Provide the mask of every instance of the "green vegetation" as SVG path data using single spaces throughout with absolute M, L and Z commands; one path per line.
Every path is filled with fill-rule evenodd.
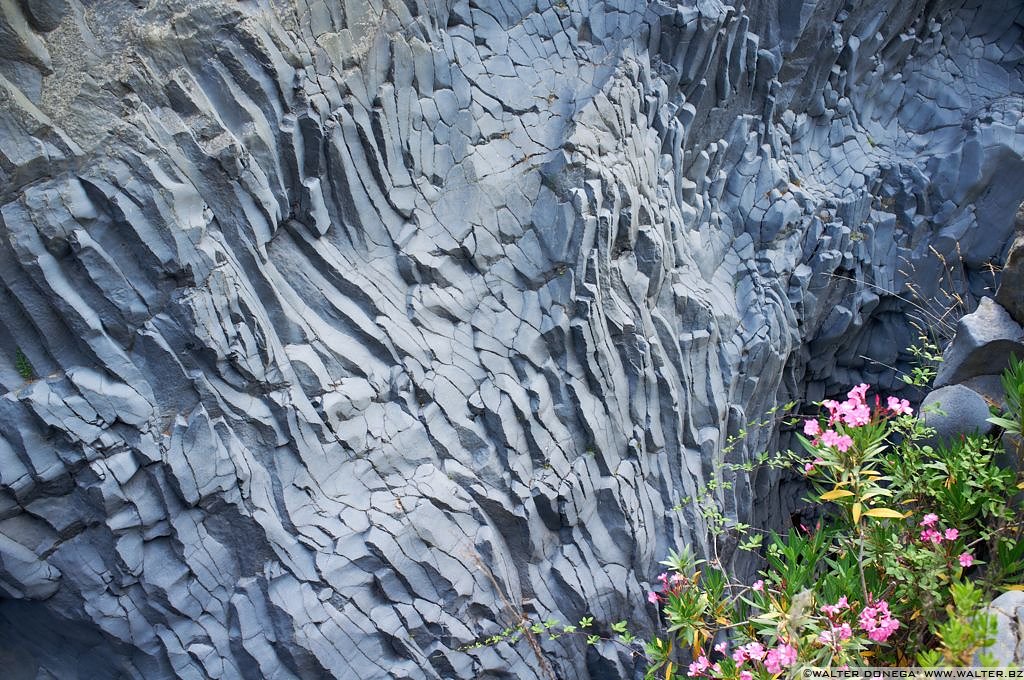
M 722 465 L 723 474 L 750 474 L 760 466 L 792 468 L 806 479 L 820 519 L 814 527 L 797 526 L 782 535 L 729 520 L 718 505 L 714 491 L 731 487 L 730 479 L 714 478 L 676 509 L 692 504 L 703 519 L 713 546 L 708 559 L 696 559 L 688 548 L 670 552 L 646 599 L 659 610 L 661 628 L 644 641 L 648 680 L 677 680 L 696 677 L 732 680 L 766 680 L 807 667 L 972 665 L 994 662 L 981 651 L 995 641 L 995 620 L 984 608 L 1003 589 L 1024 589 L 1024 517 L 1008 500 L 1024 487 L 1024 478 L 1015 468 L 1004 467 L 1003 433 L 1018 435 L 1024 428 L 1024 363 L 1013 359 L 1003 378 L 1008 410 L 990 419 L 1002 429 L 994 435 L 967 437 L 940 445 L 931 444 L 933 433 L 905 399 L 869 395 L 866 383 L 852 388 L 844 401 L 824 400 L 818 415 L 804 419 L 798 439 L 804 452 L 759 456 L 754 463 Z M 538 623 L 527 620 L 475 645 L 513 643 L 525 636 L 583 635 L 587 644 L 614 642 L 628 646 L 638 639 L 624 620 L 599 631 L 591 616 L 572 626 L 551 619 Z M 751 585 L 732 580 L 718 556 L 719 538 L 728 535 L 744 549 L 764 558 L 759 576 Z M 924 343 L 914 352 L 923 366 L 904 378 L 912 385 L 926 386 L 940 357 L 935 346 Z M 728 439 L 727 452 L 752 428 L 770 426 L 795 405 L 787 403 Z
M 15 368 L 24 381 L 29 381 L 33 380 L 37 377 L 33 366 L 20 347 L 15 349 Z

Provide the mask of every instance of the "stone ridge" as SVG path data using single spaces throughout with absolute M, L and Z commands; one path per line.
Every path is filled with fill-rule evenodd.
M 1024 4 L 1015 0 L 797 1 L 643 0 L 100 0 L 9 0 L 0 4 L 0 660 L 8 678 L 632 678 L 640 658 L 612 645 L 588 647 L 575 635 L 545 643 L 541 658 L 525 644 L 459 649 L 526 616 L 656 623 L 643 594 L 670 546 L 713 551 L 698 513 L 673 507 L 722 468 L 779 445 L 777 428 L 757 428 L 726 456 L 724 442 L 782 400 L 815 401 L 862 380 L 894 390 L 918 321 L 940 328 L 992 289 L 1024 192 Z M 759 526 L 785 526 L 798 496 L 773 473 L 762 472 L 719 493 L 729 517 Z M 751 568 L 727 537 L 717 548 L 739 574 Z

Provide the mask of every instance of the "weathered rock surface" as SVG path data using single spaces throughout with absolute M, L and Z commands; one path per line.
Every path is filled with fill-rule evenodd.
M 1018 666 L 1024 663 L 1024 593 L 1017 591 L 1008 591 L 992 601 L 988 608 L 988 613 L 996 618 L 997 628 L 996 639 L 992 646 L 986 648 L 981 652 L 991 655 L 999 666 Z
M 955 337 L 945 351 L 934 382 L 935 387 L 942 387 L 985 375 L 1000 374 L 1009 364 L 1010 356 L 1024 358 L 1024 328 L 1012 318 L 1008 310 L 990 298 L 984 297 L 974 312 L 964 316 L 958 321 Z
M 1001 273 L 999 286 L 995 300 L 1003 307 L 1017 323 L 1024 325 L 1024 205 L 1022 205 L 1019 215 L 1021 229 L 1011 246 Z
M 921 416 L 925 423 L 935 430 L 934 442 L 946 443 L 968 435 L 989 433 L 995 427 L 987 421 L 990 413 L 986 400 L 978 393 L 962 384 L 944 386 L 932 391 L 926 396 L 921 405 Z
M 817 400 L 863 380 L 891 391 L 916 332 L 908 320 L 941 316 L 943 294 L 959 293 L 968 307 L 994 285 L 987 264 L 1001 265 L 1024 186 L 1007 180 L 1024 172 L 1024 6 L 1015 1 L 802 2 L 443 0 L 153 0 L 146 2 L 11 0 L 0 3 L 0 621 L 0 660 L 12 676 L 55 678 L 455 678 L 628 678 L 639 661 L 625 651 L 564 635 L 535 655 L 526 644 L 461 651 L 462 645 L 507 626 L 518 614 L 656 623 L 642 593 L 669 547 L 686 542 L 707 553 L 707 535 L 697 512 L 672 508 L 720 470 L 724 440 L 783 399 Z M 783 524 L 794 500 L 764 471 L 719 493 L 728 515 L 760 526 Z M 775 445 L 778 432 L 758 429 L 728 454 L 736 462 Z

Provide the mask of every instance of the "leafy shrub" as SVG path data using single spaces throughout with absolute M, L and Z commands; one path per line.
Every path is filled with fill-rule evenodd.
M 938 447 L 926 443 L 934 433 L 916 416 L 907 400 L 868 396 L 868 384 L 851 388 L 845 401 L 825 400 L 820 416 L 804 419 L 798 440 L 807 455 L 760 456 L 756 463 L 725 465 L 727 472 L 751 473 L 756 465 L 793 466 L 814 491 L 808 501 L 820 507 L 821 519 L 814 528 L 800 526 L 780 535 L 729 521 L 716 505 L 714 490 L 729 487 L 729 481 L 713 480 L 684 502 L 696 505 L 715 539 L 709 560 L 695 559 L 688 549 L 670 553 L 647 599 L 659 609 L 663 629 L 644 643 L 648 679 L 679 680 L 684 677 L 765 680 L 805 667 L 970 665 L 993 661 L 978 652 L 995 641 L 995 618 L 985 613 L 985 605 L 1000 589 L 1015 588 L 1024 576 L 1024 518 L 1008 500 L 1024 487 L 1019 473 L 996 462 L 1003 451 L 999 436 L 972 436 Z M 482 643 L 495 644 L 546 633 L 549 639 L 569 634 L 585 635 L 587 644 L 614 642 L 630 646 L 637 639 L 623 620 L 612 625 L 604 635 L 588 616 L 576 626 L 561 626 L 557 621 L 523 622 Z M 733 581 L 718 560 L 717 539 L 725 533 L 740 534 L 739 548 L 759 552 L 765 567 L 752 585 Z M 1009 411 L 992 419 L 1008 433 L 1020 433 L 1024 400 L 1024 362 L 1013 361 L 1003 379 Z M 791 409 L 789 404 L 769 412 L 772 416 Z M 922 372 L 910 382 L 930 377 Z
M 716 563 L 697 571 L 698 561 L 671 559 L 650 599 L 659 604 L 667 626 L 647 644 L 648 678 L 707 677 L 752 680 L 807 666 L 838 667 L 849 665 L 969 665 L 994 638 L 994 619 L 982 611 L 997 590 L 1024 576 L 1021 517 L 1006 502 L 1022 486 L 1017 473 L 996 464 L 1001 447 L 996 437 L 969 437 L 950 445 L 933 447 L 923 443 L 933 433 L 917 418 L 906 400 L 868 396 L 869 385 L 853 387 L 844 401 L 824 400 L 822 416 L 805 420 L 798 439 L 808 456 L 791 456 L 814 490 L 811 502 L 822 506 L 823 521 L 813 529 L 791 529 L 786 537 L 772 534 L 764 549 L 765 569 L 751 586 L 727 581 Z M 1024 395 L 1024 366 L 1015 363 L 1003 378 L 1008 393 L 1019 386 Z M 999 424 L 1010 432 L 1020 399 L 1007 398 L 1012 412 L 1000 417 Z
M 23 380 L 28 381 L 34 380 L 37 377 L 33 366 L 28 358 L 19 347 L 15 351 L 15 369 Z

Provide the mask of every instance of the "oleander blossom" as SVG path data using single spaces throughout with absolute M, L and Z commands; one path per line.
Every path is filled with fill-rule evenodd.
M 942 534 L 938 531 L 934 529 L 929 528 L 922 531 L 920 535 L 920 539 L 926 542 L 930 542 L 937 545 L 942 542 L 943 538 Z
M 852 438 L 848 435 L 840 435 L 835 431 L 830 429 L 824 431 L 821 436 L 821 440 L 822 444 L 833 447 L 842 452 L 846 452 L 853 444 Z
M 913 409 L 907 399 L 899 399 L 890 395 L 887 399 L 887 409 L 896 415 L 906 414 L 910 416 L 913 412 Z
M 871 413 L 865 399 L 868 385 L 863 383 L 849 390 L 847 400 L 842 402 L 831 400 L 823 400 L 822 405 L 829 410 L 829 425 L 844 424 L 853 427 L 858 427 L 868 424 L 871 419 Z
M 808 436 L 817 437 L 821 432 L 820 423 L 815 419 L 809 419 L 804 421 L 803 433 Z
M 706 656 L 702 654 L 693 662 L 688 667 L 688 677 L 697 677 L 703 675 L 711 666 L 710 662 Z
M 957 539 L 959 535 L 959 531 L 955 528 L 949 528 L 944 531 L 944 538 L 948 541 L 953 541 Z
M 742 663 L 749 660 L 754 661 L 760 661 L 765 657 L 766 653 L 764 646 L 757 641 L 748 643 L 737 648 L 732 655 L 733 660 L 738 664 Z
M 939 521 L 939 517 L 933 513 L 927 513 L 923 518 L 919 524 L 919 526 L 931 528 Z
M 885 600 L 879 600 L 864 607 L 859 616 L 859 625 L 868 635 L 869 639 L 876 642 L 885 642 L 901 625 L 898 619 L 892 617 L 888 604 Z
M 869 388 L 869 384 L 862 383 L 852 388 L 848 393 L 847 396 L 850 401 L 862 403 L 866 402 L 866 393 Z
M 805 473 L 810 473 L 815 470 L 817 465 L 825 462 L 823 458 L 817 457 L 813 461 L 805 463 L 804 468 Z
M 960 565 L 965 568 L 969 567 L 973 564 L 974 560 L 973 556 L 969 552 L 965 552 L 959 555 L 958 560 Z
M 826 604 L 821 607 L 822 612 L 830 616 L 835 616 L 845 609 L 849 608 L 848 600 L 847 596 L 841 596 L 834 606 Z
M 764 659 L 764 664 L 765 668 L 768 672 L 773 674 L 780 673 L 782 669 L 790 666 L 797 661 L 797 652 L 795 648 L 788 644 L 782 644 L 775 648 L 768 651 Z
M 838 627 L 829 630 L 823 631 L 819 634 L 818 639 L 822 644 L 835 645 L 840 642 L 851 638 L 853 634 L 851 626 L 847 623 L 843 623 Z

